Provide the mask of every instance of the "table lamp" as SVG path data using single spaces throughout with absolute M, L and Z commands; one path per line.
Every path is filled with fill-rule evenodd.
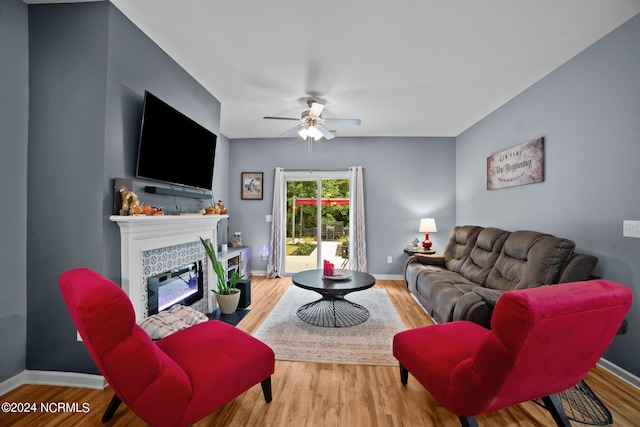
M 419 232 L 425 232 L 425 238 L 422 242 L 422 247 L 423 245 L 424 250 L 428 250 L 432 247 L 432 243 L 429 239 L 429 233 L 433 232 L 437 232 L 436 224 L 434 219 L 429 217 L 421 219 L 419 228 Z

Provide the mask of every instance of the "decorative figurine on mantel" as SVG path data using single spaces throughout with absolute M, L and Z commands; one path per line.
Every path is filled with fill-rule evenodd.
M 227 210 L 224 205 L 224 202 L 220 199 L 213 207 L 205 208 L 205 214 L 211 215 L 212 214 L 227 214 Z
M 133 192 L 123 187 L 120 190 L 122 201 L 122 207 L 119 212 L 123 216 L 139 214 L 143 214 L 143 207 L 139 200 L 137 195 Z
M 227 210 L 224 205 L 224 203 L 222 200 L 218 200 L 217 205 L 216 203 L 217 213 L 220 214 L 227 214 L 228 211 Z

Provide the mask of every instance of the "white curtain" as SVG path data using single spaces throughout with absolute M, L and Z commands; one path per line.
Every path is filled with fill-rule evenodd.
M 284 170 L 280 167 L 276 167 L 275 171 L 274 182 L 271 235 L 270 243 L 269 256 L 267 266 L 267 278 L 274 278 L 281 277 L 283 268 L 283 251 L 285 235 L 285 229 L 283 223 L 283 215 L 286 211 L 284 205 L 286 202 L 284 183 Z
M 362 167 L 358 166 L 349 168 L 350 194 L 350 218 L 349 241 L 350 241 L 349 262 L 350 269 L 363 272 L 367 271 L 365 228 L 364 199 L 363 182 Z

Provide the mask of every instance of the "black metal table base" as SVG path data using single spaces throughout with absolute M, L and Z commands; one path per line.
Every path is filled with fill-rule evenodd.
M 610 411 L 595 394 L 584 380 L 575 386 L 558 394 L 564 407 L 567 417 L 572 420 L 585 424 L 603 426 L 612 424 L 613 420 Z
M 583 424 L 599 426 L 605 426 L 613 423 L 612 415 L 608 409 L 587 384 L 584 380 L 574 386 L 558 394 L 558 397 L 569 420 L 575 421 Z M 535 402 L 543 406 L 545 406 L 537 400 Z
M 296 315 L 303 321 L 316 326 L 327 327 L 348 327 L 357 325 L 364 322 L 369 318 L 370 314 L 367 308 L 342 298 L 329 298 L 325 297 L 306 304 L 297 309 Z

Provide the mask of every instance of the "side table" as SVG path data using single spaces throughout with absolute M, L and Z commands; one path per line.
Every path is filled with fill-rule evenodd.
M 406 253 L 410 255 L 419 254 L 426 254 L 431 255 L 436 253 L 436 251 L 431 249 L 427 250 L 422 249 L 418 248 L 410 248 L 406 247 L 405 249 L 404 247 L 404 253 Z

